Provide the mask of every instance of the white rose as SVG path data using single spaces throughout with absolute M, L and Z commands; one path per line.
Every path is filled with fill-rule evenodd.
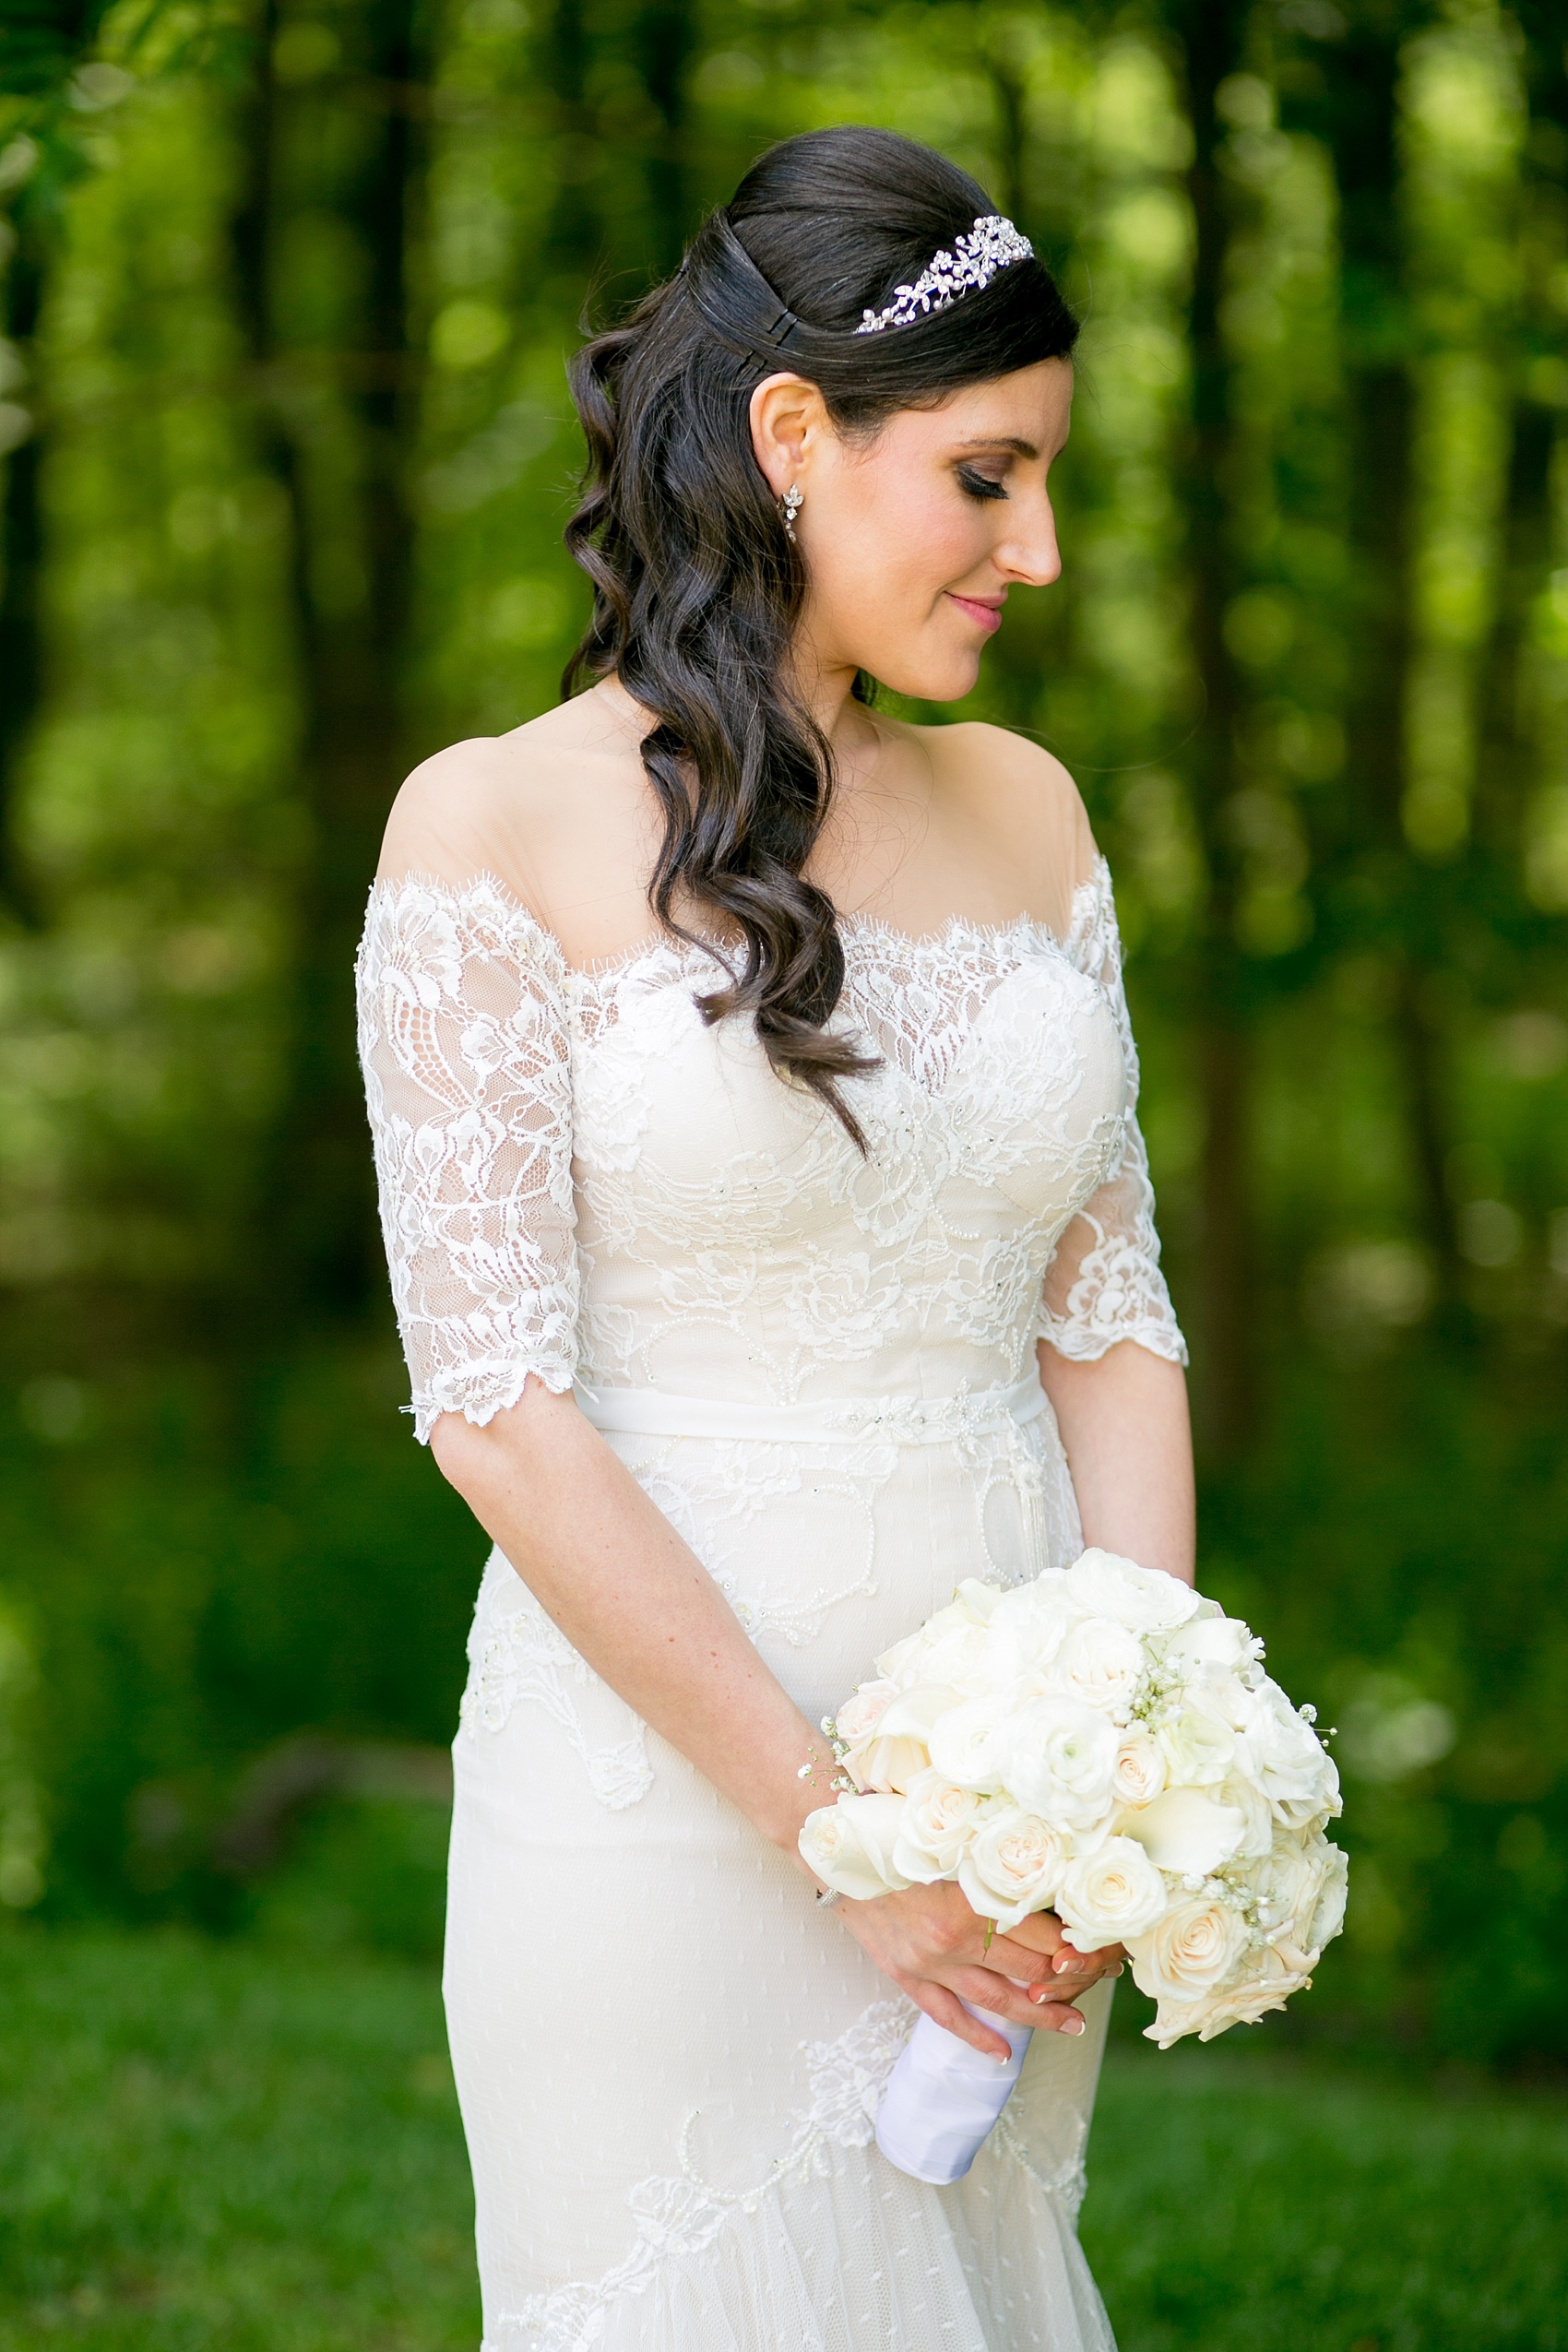
M 960 1580 L 956 1592 L 956 1601 L 964 1607 L 978 1622 L 988 1623 L 1004 1596 L 1004 1587 L 973 1578 Z
M 1123 1805 L 1145 1806 L 1162 1794 L 1168 1783 L 1164 1754 L 1158 1742 L 1142 1724 L 1134 1724 L 1121 1733 L 1113 1772 L 1113 1791 Z
M 1348 1895 L 1348 1859 L 1344 1851 L 1318 1835 L 1310 1849 L 1316 1873 L 1313 1907 L 1304 1922 L 1304 1932 L 1299 1940 L 1316 1957 L 1343 1929 Z
M 1111 1835 L 1092 1853 L 1075 1860 L 1067 1869 L 1054 1904 L 1064 1927 L 1065 1940 L 1081 1952 L 1092 1952 L 1151 1930 L 1168 1907 L 1169 1896 L 1164 1880 L 1141 1846 L 1125 1836 Z
M 1249 1862 L 1255 1862 L 1269 1854 L 1277 1830 L 1272 1810 L 1262 1791 L 1249 1779 L 1234 1776 L 1210 1789 L 1209 1794 L 1216 1802 L 1234 1809 L 1242 1816 L 1243 1829 L 1235 1851 L 1235 1858 Z
M 801 1853 L 816 1876 L 846 1896 L 869 1900 L 911 1883 L 894 1867 L 892 1853 L 906 1800 L 892 1794 L 845 1796 L 835 1804 L 814 1812 L 802 1825 L 798 1841 Z
M 1091 1618 L 1079 1622 L 1066 1635 L 1050 1667 L 1051 1685 L 1084 1703 L 1125 1715 L 1146 1666 L 1143 1646 L 1135 1633 L 1112 1618 Z
M 1246 1928 L 1238 1913 L 1222 1903 L 1200 1897 L 1177 1903 L 1146 1934 L 1126 1940 L 1135 1983 L 1147 1994 L 1160 2001 L 1190 2002 L 1215 1990 L 1230 1975 L 1246 1947 Z
M 946 1711 L 932 1725 L 930 1740 L 930 1763 L 958 1786 L 992 1794 L 1002 1788 L 1004 1776 L 1000 1760 L 1000 1743 L 1015 1710 L 1009 1698 L 994 1693 L 985 1697 L 964 1701 Z
M 932 1615 L 917 1632 L 881 1655 L 875 1661 L 880 1674 L 907 1689 L 917 1683 L 939 1683 L 964 1686 L 974 1675 L 986 1648 L 987 1619 L 971 1606 L 969 1594 L 983 1595 L 990 1589 L 968 1579 L 956 1600 Z M 966 1694 L 976 1695 L 986 1685 L 976 1680 Z
M 1251 1699 L 1245 1740 L 1256 1778 L 1280 1818 L 1301 1827 L 1316 1815 L 1338 1812 L 1338 1774 L 1315 1731 L 1277 1684 L 1265 1676 Z
M 1175 1787 L 1199 1787 L 1216 1784 L 1229 1776 L 1237 1759 L 1237 1736 L 1210 1712 L 1184 1705 L 1180 1713 L 1159 1724 L 1157 1736 L 1165 1756 L 1169 1782 Z
M 1294 1930 L 1314 1909 L 1320 1872 L 1305 1838 L 1289 1828 L 1271 1823 L 1272 1832 L 1269 1849 L 1246 1871 L 1245 1883 L 1255 1899 L 1258 1926 L 1270 1937 L 1289 1933 L 1293 1943 L 1301 1941 Z
M 1078 1834 L 1079 1840 L 1106 1827 L 1114 1802 L 1112 1784 L 1117 1749 L 1117 1730 L 1104 1712 L 1062 1695 L 1032 1698 L 1016 1709 L 1000 1742 L 1006 1789 L 1026 1808 Z
M 929 1739 L 932 1725 L 944 1711 L 959 1704 L 959 1693 L 944 1687 L 920 1685 L 905 1692 L 886 1680 L 862 1688 L 890 1693 L 879 1707 L 869 1731 L 849 1745 L 842 1762 L 859 1788 L 886 1792 L 903 1792 L 930 1764 Z M 841 1737 L 845 1736 L 842 1712 L 835 1724 Z
M 1209 1875 L 1237 1852 L 1248 1826 L 1243 1812 L 1204 1789 L 1180 1787 L 1168 1789 L 1146 1807 L 1123 1809 L 1115 1818 L 1116 1834 L 1139 1842 L 1157 1868 L 1180 1877 Z
M 1170 1631 L 1186 1622 L 1199 1609 L 1199 1597 L 1191 1586 L 1163 1572 L 1146 1569 L 1127 1559 L 1096 1549 L 1089 1549 L 1065 1573 L 1067 1589 L 1075 1607 L 1083 1615 L 1111 1617 L 1139 1633 Z
M 925 1883 L 956 1876 L 963 1854 L 984 1814 L 986 1800 L 973 1790 L 960 1788 L 933 1767 L 917 1777 L 907 1793 L 892 1852 L 894 1865 L 906 1881 Z
M 1005 1933 L 1029 1913 L 1050 1907 L 1067 1861 L 1068 1847 L 1061 1833 L 1045 1822 L 1016 1806 L 989 1814 L 977 1831 L 959 1865 L 958 1884 L 971 1907 L 979 1915 L 994 1918 L 999 1929 Z
M 1263 1655 L 1263 1644 L 1241 1621 L 1221 1616 L 1194 1616 L 1163 1641 L 1163 1657 L 1186 1674 L 1195 1674 L 1205 1668 L 1215 1667 L 1247 1682 Z
M 1066 1597 L 1065 1573 L 1048 1570 L 1031 1583 L 1004 1593 L 991 1614 L 983 1669 L 991 1688 L 1005 1689 L 1041 1675 L 1051 1664 L 1065 1635 L 1079 1615 Z
M 1199 1715 L 1228 1731 L 1241 1748 L 1255 1716 L 1255 1693 L 1240 1676 L 1213 1663 L 1201 1666 L 1184 1687 L 1182 1711 Z

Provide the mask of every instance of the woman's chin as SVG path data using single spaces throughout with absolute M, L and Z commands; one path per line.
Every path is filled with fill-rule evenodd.
M 980 671 L 980 647 L 944 650 L 910 662 L 908 658 L 888 666 L 864 665 L 886 689 L 912 699 L 941 703 L 962 700 L 975 688 Z

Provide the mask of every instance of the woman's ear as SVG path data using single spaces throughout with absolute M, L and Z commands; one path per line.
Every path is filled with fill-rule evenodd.
M 754 455 L 775 496 L 780 496 L 805 472 L 811 450 L 827 428 L 826 409 L 819 388 L 800 376 L 780 373 L 764 379 L 754 389 L 750 399 L 750 425 Z

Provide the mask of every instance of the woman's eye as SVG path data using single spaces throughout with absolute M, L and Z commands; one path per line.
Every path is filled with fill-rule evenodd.
M 967 494 L 980 500 L 1004 499 L 1008 494 L 1004 482 L 961 465 L 957 469 L 960 484 Z

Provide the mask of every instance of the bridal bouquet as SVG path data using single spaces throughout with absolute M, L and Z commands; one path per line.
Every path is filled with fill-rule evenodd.
M 849 1897 L 868 1898 L 914 1883 L 956 1879 L 973 1908 L 1005 1932 L 1031 1912 L 1051 1908 L 1077 1950 L 1124 1944 L 1135 1983 L 1158 2004 L 1147 2035 L 1164 2049 L 1188 2034 L 1207 2041 L 1238 2022 L 1253 2022 L 1303 1987 L 1343 1919 L 1348 1863 L 1323 1831 L 1340 1810 L 1337 1774 L 1313 1722 L 1262 1669 L 1263 1645 L 1246 1625 L 1171 1576 L 1096 1550 L 1010 1592 L 971 1579 L 917 1632 L 875 1660 L 878 1670 L 824 1725 L 840 1766 L 838 1800 L 809 1816 L 800 1847 L 816 1875 Z

